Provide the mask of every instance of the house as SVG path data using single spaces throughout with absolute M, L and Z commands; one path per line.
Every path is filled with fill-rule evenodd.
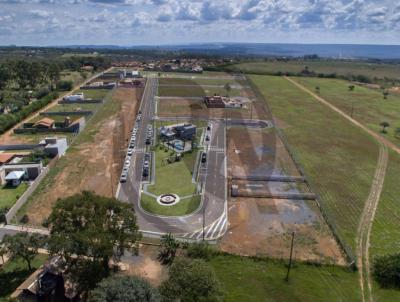
M 6 183 L 9 183 L 15 180 L 17 182 L 21 182 L 22 180 L 31 181 L 35 180 L 39 176 L 43 169 L 43 165 L 40 161 L 39 163 L 33 162 L 21 162 L 17 163 L 12 163 L 6 164 L 0 167 L 0 184 L 3 185 Z M 16 171 L 18 173 L 12 173 Z
M 16 155 L 13 153 L 0 153 L 0 166 L 1 166 L 8 163 L 12 161 L 12 160 Z
M 225 108 L 241 108 L 243 107 L 243 103 L 242 101 L 238 99 L 233 99 L 227 98 L 224 100 Z
M 35 128 L 47 129 L 51 129 L 55 127 L 55 121 L 52 119 L 48 118 L 44 118 L 34 123 L 32 127 Z
M 191 140 L 196 134 L 196 126 L 191 124 L 177 124 L 179 125 L 163 126 L 159 129 L 160 135 L 163 139 L 164 138 L 169 141 L 174 139 Z
M 217 95 L 213 96 L 206 96 L 204 97 L 204 101 L 207 107 L 210 108 L 225 108 L 225 105 L 224 100 L 227 98 L 220 96 L 216 96 Z
M 24 171 L 20 171 L 16 170 L 18 171 L 13 171 L 8 173 L 5 178 L 5 181 L 12 186 L 15 187 L 19 186 L 20 184 L 23 180 L 25 176 L 25 172 Z
M 67 101 L 71 102 L 78 101 L 83 101 L 85 99 L 84 94 L 85 93 L 78 93 L 76 94 L 63 97 L 63 100 L 69 102 Z
M 63 138 L 49 137 L 40 142 L 41 145 L 44 145 L 44 150 L 45 154 L 51 157 L 55 157 L 58 156 L 60 157 L 64 155 L 68 147 L 67 139 Z

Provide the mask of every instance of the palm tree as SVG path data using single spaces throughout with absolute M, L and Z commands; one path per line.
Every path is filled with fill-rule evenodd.
M 380 126 L 384 128 L 382 128 L 382 133 L 387 133 L 386 128 L 391 126 L 390 125 L 388 122 L 384 121 L 385 122 L 382 122 L 381 121 Z
M 170 232 L 169 234 L 163 235 L 161 239 L 161 247 L 159 251 L 158 258 L 159 261 L 164 265 L 170 265 L 173 263 L 177 250 L 180 246 L 180 244 L 174 237 Z

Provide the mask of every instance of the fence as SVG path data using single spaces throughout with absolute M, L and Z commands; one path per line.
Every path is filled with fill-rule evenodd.
M 59 112 L 40 112 L 39 114 L 43 116 L 85 116 L 93 114 L 93 111 L 61 111 Z
M 330 214 L 323 200 L 318 193 L 315 193 L 315 200 L 319 209 L 327 224 L 331 230 L 334 237 L 337 242 L 341 248 L 344 252 L 347 260 L 351 265 L 355 265 L 355 257 L 351 247 L 347 245 L 345 241 L 340 237 L 338 229 L 335 220 Z M 306 183 L 309 187 L 312 192 L 317 192 L 314 190 L 312 190 L 313 185 L 310 181 L 310 179 L 300 163 L 299 157 L 295 151 L 292 148 L 288 142 L 288 140 L 283 132 L 279 128 L 275 127 L 276 132 L 278 136 L 281 140 L 301 175 L 306 179 Z M 273 123 L 275 124 L 271 109 L 263 94 L 259 90 L 257 86 L 255 85 L 251 79 L 247 79 L 257 98 L 258 98 L 264 101 L 271 116 Z
M 58 101 L 58 104 L 98 104 L 103 103 L 103 100 L 77 100 L 69 101 L 62 100 Z

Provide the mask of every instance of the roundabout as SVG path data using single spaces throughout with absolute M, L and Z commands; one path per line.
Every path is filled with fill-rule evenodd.
M 179 196 L 175 194 L 163 194 L 157 197 L 157 201 L 160 205 L 167 206 L 171 206 L 177 204 L 180 200 Z

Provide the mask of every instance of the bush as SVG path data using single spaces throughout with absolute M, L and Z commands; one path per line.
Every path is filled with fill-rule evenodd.
M 193 260 L 186 258 L 177 258 L 169 269 L 169 279 L 162 284 L 160 288 L 160 291 L 165 301 L 179 301 L 183 302 L 194 301 L 222 301 L 222 293 L 219 282 L 216 277 L 215 273 L 211 267 L 201 260 Z
M 209 260 L 216 252 L 214 248 L 210 245 L 209 244 L 204 242 L 199 242 L 201 243 L 194 243 L 189 245 L 187 251 L 187 253 L 188 257 L 193 258 L 198 258 L 206 260 Z
M 56 85 L 57 89 L 63 91 L 68 91 L 72 89 L 73 87 L 73 82 L 71 81 L 60 80 L 62 81 L 58 81 Z
M 26 214 L 22 216 L 20 220 L 20 223 L 25 224 L 27 224 L 29 222 L 29 218 L 27 214 Z
M 42 87 L 44 88 L 40 88 L 35 94 L 35 97 L 38 99 L 40 99 L 46 96 L 50 93 L 50 90 L 46 87 Z
M 98 284 L 97 288 L 90 293 L 89 302 L 156 302 L 161 301 L 160 296 L 157 290 L 152 287 L 148 282 L 140 278 L 136 277 L 130 277 L 127 276 L 123 277 L 110 277 L 103 280 Z
M 400 253 L 396 253 L 398 254 L 380 256 L 375 259 L 373 263 L 373 267 L 372 271 L 373 275 L 376 280 L 382 287 L 387 288 L 400 288 Z

